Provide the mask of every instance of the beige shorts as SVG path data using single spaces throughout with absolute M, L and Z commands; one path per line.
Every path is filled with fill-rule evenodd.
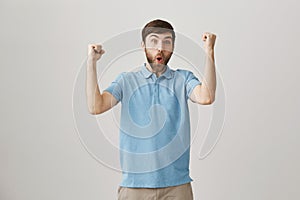
M 193 200 L 193 195 L 191 183 L 187 183 L 182 185 L 181 185 L 162 188 L 131 188 L 123 187 L 119 186 L 118 191 L 118 200 Z

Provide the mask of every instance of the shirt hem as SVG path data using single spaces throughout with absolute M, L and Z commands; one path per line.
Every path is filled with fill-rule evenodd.
M 190 180 L 179 182 L 174 183 L 159 185 L 146 185 L 148 184 L 144 185 L 142 184 L 134 185 L 130 184 L 128 185 L 120 184 L 118 185 L 122 187 L 135 188 L 162 188 L 176 186 L 185 184 L 193 181 L 193 179 L 188 179 Z

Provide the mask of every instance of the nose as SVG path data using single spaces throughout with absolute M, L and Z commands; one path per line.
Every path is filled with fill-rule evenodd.
M 157 50 L 162 51 L 163 47 L 161 40 L 160 42 L 158 42 L 157 46 Z

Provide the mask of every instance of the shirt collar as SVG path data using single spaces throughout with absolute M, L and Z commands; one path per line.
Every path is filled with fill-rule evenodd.
M 148 70 L 146 66 L 146 63 L 144 63 L 144 65 L 142 67 L 142 74 L 143 74 L 145 78 L 148 78 L 152 76 L 150 75 L 154 74 Z M 167 67 L 166 71 L 160 76 L 162 76 L 168 79 L 171 79 L 172 77 L 171 69 L 170 69 L 168 65 L 165 67 Z

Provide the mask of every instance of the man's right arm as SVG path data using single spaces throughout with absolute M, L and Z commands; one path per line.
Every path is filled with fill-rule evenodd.
M 91 44 L 89 45 L 88 46 L 88 51 L 87 68 L 86 91 L 87 101 L 89 112 L 94 115 L 103 113 L 104 112 L 108 110 L 117 104 L 119 102 L 113 96 L 113 95 L 108 92 L 103 92 L 101 95 L 97 81 L 97 75 L 96 64 L 97 62 L 101 57 L 104 53 L 104 51 L 101 46 L 102 45 Z

